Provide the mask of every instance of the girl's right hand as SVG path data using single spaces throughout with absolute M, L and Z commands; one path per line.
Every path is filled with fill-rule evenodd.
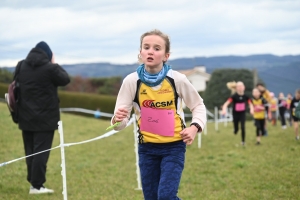
M 119 108 L 116 112 L 114 118 L 114 124 L 115 122 L 119 122 L 123 121 L 123 119 L 127 118 L 128 114 L 128 111 L 127 110 L 123 108 Z

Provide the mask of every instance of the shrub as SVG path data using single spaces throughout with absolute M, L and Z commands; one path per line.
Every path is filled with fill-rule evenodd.
M 113 113 L 116 100 L 116 96 L 101 95 L 93 94 L 82 93 L 72 92 L 59 91 L 60 107 L 63 108 L 72 107 L 83 108 L 92 110 L 96 110 L 99 107 L 102 112 Z
M 63 108 L 71 107 L 82 108 L 86 109 L 95 110 L 99 107 L 102 112 L 110 113 L 113 113 L 116 100 L 116 96 L 102 95 L 93 94 L 87 93 L 69 92 L 63 91 L 59 91 L 58 93 L 60 101 L 60 107 Z M 0 83 L 0 98 L 4 98 L 4 94 L 7 93 L 8 89 L 8 84 Z M 80 114 L 80 115 L 91 116 L 90 114 L 88 115 L 84 114 Z
M 4 94 L 8 92 L 8 84 L 2 83 L 0 83 L 0 98 L 4 98 Z

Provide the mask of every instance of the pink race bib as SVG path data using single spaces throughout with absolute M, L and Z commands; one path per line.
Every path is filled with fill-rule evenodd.
M 235 111 L 245 111 L 245 103 L 236 103 L 235 106 Z
M 264 111 L 264 108 L 262 108 L 259 106 L 254 106 L 254 112 L 257 112 Z
M 173 110 L 161 109 L 155 109 L 151 108 L 141 107 L 141 121 L 140 130 L 163 136 L 172 137 L 174 136 L 174 128 L 175 124 L 174 117 L 174 112 Z
M 282 101 L 281 104 L 284 108 L 285 107 L 287 106 L 287 102 L 286 101 Z
M 277 109 L 277 105 L 271 105 L 271 110 L 276 110 Z

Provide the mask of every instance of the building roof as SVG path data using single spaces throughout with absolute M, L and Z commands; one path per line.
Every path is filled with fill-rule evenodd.
M 187 76 L 189 76 L 195 74 L 200 74 L 206 77 L 210 78 L 211 75 L 207 73 L 206 72 L 205 67 L 203 66 L 199 67 L 194 67 L 193 69 L 183 70 L 178 70 L 178 72 L 179 72 L 186 75 Z

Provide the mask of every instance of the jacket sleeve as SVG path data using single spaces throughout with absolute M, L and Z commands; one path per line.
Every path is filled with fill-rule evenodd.
M 123 108 L 127 109 L 128 113 L 127 118 L 124 119 L 118 126 L 113 129 L 119 131 L 123 129 L 124 129 L 129 121 L 132 109 L 133 100 L 135 95 L 136 89 L 136 81 L 131 74 L 124 78 L 126 79 L 124 79 L 118 94 L 117 98 L 114 112 L 114 116 L 111 118 L 113 119 L 116 113 L 119 108 Z
M 51 76 L 52 82 L 55 84 L 53 85 L 59 86 L 63 86 L 67 85 L 70 81 L 69 75 L 67 73 L 62 67 L 57 64 L 53 64 L 53 66 L 51 66 L 52 70 L 50 71 L 52 72 Z

